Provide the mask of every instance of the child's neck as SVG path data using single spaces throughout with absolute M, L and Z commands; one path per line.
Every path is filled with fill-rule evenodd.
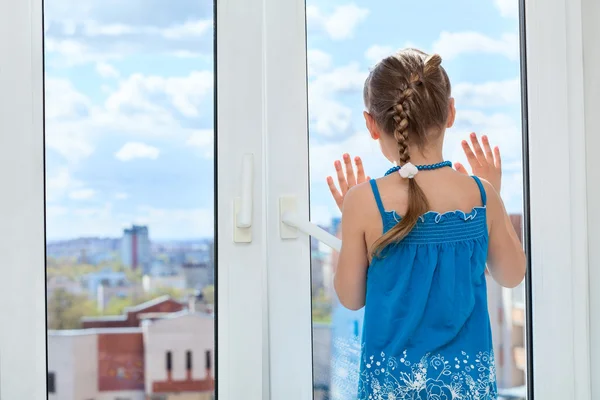
M 410 156 L 410 162 L 414 165 L 429 165 L 438 163 L 444 161 L 442 149 L 438 150 L 410 151 L 411 158 Z M 396 165 L 400 165 L 400 163 L 396 162 Z

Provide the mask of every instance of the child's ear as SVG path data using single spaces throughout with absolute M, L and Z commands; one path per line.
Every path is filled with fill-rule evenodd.
M 451 128 L 453 125 L 455 121 L 456 113 L 455 102 L 454 98 L 450 98 L 449 105 L 449 110 L 446 128 Z
M 366 126 L 372 138 L 372 139 L 377 140 L 380 138 L 380 134 L 377 126 L 372 116 L 366 111 L 363 112 L 363 113 L 365 120 Z

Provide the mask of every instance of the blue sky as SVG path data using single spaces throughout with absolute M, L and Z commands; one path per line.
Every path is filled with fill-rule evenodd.
M 156 0 L 86 0 L 76 3 L 65 0 L 46 0 L 46 25 L 47 228 L 49 240 L 85 236 L 119 236 L 123 226 L 133 223 L 148 223 L 152 239 L 187 239 L 213 235 L 213 116 L 212 3 L 187 0 L 164 1 Z M 364 157 L 369 175 L 381 175 L 389 167 L 363 127 L 361 89 L 369 67 L 381 57 L 407 45 L 441 53 L 453 83 L 458 111 L 457 125 L 447 135 L 446 155 L 455 162 L 462 157 L 458 143 L 471 130 L 488 134 L 503 150 L 506 168 L 503 195 L 510 211 L 521 211 L 520 116 L 517 0 L 401 1 L 312 1 L 307 5 L 312 214 L 314 222 L 325 223 L 338 212 L 324 183 L 334 159 L 346 151 Z

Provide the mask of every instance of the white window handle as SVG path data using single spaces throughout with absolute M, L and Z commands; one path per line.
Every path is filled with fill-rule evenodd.
M 333 249 L 339 252 L 341 248 L 342 241 L 338 238 L 332 235 L 318 226 L 307 220 L 300 218 L 296 212 L 296 199 L 294 196 L 280 197 L 280 216 L 281 220 L 280 229 L 280 235 L 282 239 L 292 239 L 298 237 L 297 231 L 300 231 L 322 242 Z
M 241 187 L 241 196 L 234 199 L 233 210 L 233 239 L 235 243 L 248 243 L 252 242 L 252 233 L 253 195 L 253 154 L 248 153 L 243 155 L 242 162 Z
M 236 217 L 236 222 L 237 228 L 250 228 L 252 225 L 253 199 L 252 193 L 253 183 L 253 154 L 244 154 L 242 162 L 242 171 L 241 194 L 241 202 L 239 210 Z

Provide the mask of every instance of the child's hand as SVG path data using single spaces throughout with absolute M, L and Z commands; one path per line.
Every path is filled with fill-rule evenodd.
M 473 175 L 477 176 L 486 180 L 500 193 L 501 187 L 501 177 L 502 177 L 500 152 L 497 146 L 492 150 L 487 136 L 482 136 L 483 150 L 475 133 L 471 133 L 470 137 L 473 149 L 466 140 L 462 140 L 462 146 L 472 170 Z M 461 163 L 455 163 L 456 170 L 461 173 L 468 174 L 466 169 Z
M 343 159 L 345 166 L 345 174 L 340 161 L 336 160 L 334 164 L 337 174 L 340 191 L 336 186 L 332 177 L 330 176 L 327 177 L 327 182 L 333 197 L 340 210 L 342 210 L 344 197 L 350 188 L 358 184 L 363 183 L 371 179 L 364 174 L 364 169 L 361 158 L 356 156 L 354 160 L 356 167 L 356 176 L 349 154 L 344 154 Z

